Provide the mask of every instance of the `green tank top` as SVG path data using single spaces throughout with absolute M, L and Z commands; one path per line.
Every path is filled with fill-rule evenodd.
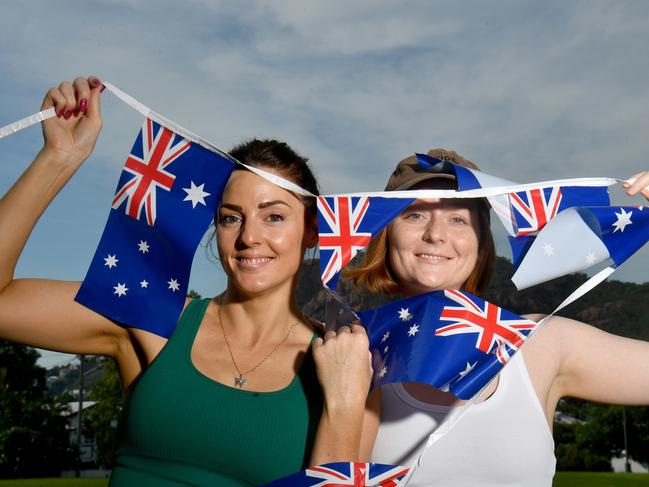
M 322 410 L 323 400 L 310 348 L 294 380 L 284 389 L 272 392 L 252 392 L 227 386 L 209 378 L 196 369 L 191 360 L 192 345 L 210 300 L 192 300 L 181 317 L 176 329 L 163 349 L 138 380 L 127 401 L 120 420 L 115 458 L 117 463 L 111 475 L 110 486 L 169 487 L 183 485 L 208 486 L 245 486 L 262 484 L 300 470 L 307 466 Z

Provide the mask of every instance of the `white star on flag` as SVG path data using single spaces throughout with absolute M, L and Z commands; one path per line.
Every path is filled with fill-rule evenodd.
M 169 286 L 168 289 L 170 289 L 174 292 L 175 292 L 179 290 L 179 284 L 176 279 L 171 279 L 171 280 L 167 282 Z
M 595 259 L 595 255 L 593 252 L 589 252 L 591 253 L 588 253 L 585 259 L 587 265 L 592 265 L 595 263 L 596 257 Z
M 143 279 L 140 283 L 141 288 L 148 288 L 148 283 L 149 285 L 148 281 L 144 280 Z
M 389 346 L 385 346 L 384 349 L 384 354 L 386 354 L 388 352 L 389 348 Z
M 390 331 L 388 330 L 383 336 L 381 340 L 381 343 L 385 342 L 389 337 L 390 335 Z
M 192 207 L 195 208 L 198 203 L 206 206 L 205 197 L 211 194 L 204 191 L 204 183 L 197 187 L 194 182 L 190 181 L 191 187 L 182 189 L 188 194 L 183 201 L 192 201 Z
M 408 332 L 408 336 L 414 336 L 418 333 L 419 329 L 419 325 L 415 324 L 410 327 Z
M 474 364 L 470 365 L 467 361 L 465 370 L 460 372 L 459 374 L 461 379 L 462 378 L 472 371 L 475 366 L 477 363 L 476 361 Z
M 621 213 L 614 213 L 617 217 L 617 221 L 613 223 L 613 227 L 615 228 L 613 232 L 614 233 L 619 230 L 623 232 L 626 226 L 632 224 L 631 217 L 633 212 L 629 211 L 627 214 L 623 208 L 621 208 Z
M 120 297 L 127 294 L 128 289 L 125 283 L 123 284 L 118 282 L 116 286 L 114 286 L 115 292 L 114 290 L 114 294 L 117 294 L 119 298 Z
M 386 366 L 383 366 L 379 372 L 378 375 L 379 378 L 383 378 L 387 372 L 387 370 L 388 370 Z
M 550 256 L 554 255 L 555 250 L 551 243 L 545 243 L 543 247 L 544 254 Z
M 116 257 L 116 255 L 111 255 L 109 254 L 105 259 L 104 257 L 105 263 L 104 265 L 109 267 L 109 269 L 117 266 L 117 262 L 119 262 L 119 261 Z
M 148 242 L 141 240 L 138 244 L 138 251 L 142 252 L 143 254 L 149 252 L 150 246 L 148 243 Z
M 399 312 L 398 311 L 399 317 L 402 321 L 408 321 L 412 319 L 412 315 L 409 313 L 409 309 L 407 308 L 401 308 Z

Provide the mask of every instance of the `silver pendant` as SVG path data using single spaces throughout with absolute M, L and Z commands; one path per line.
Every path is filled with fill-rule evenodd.
M 244 384 L 246 383 L 246 379 L 241 375 L 237 378 L 236 376 L 234 379 L 234 384 L 236 387 L 243 388 Z

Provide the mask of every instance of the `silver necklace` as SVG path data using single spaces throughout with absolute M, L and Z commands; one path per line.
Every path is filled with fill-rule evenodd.
M 291 326 L 282 340 L 258 363 L 250 369 L 242 373 L 239 368 L 236 362 L 223 325 L 221 314 L 221 296 L 218 296 L 217 300 L 218 306 L 218 311 L 217 313 L 219 322 L 224 338 L 227 347 L 233 364 L 239 376 L 234 378 L 234 386 L 236 387 L 243 388 L 247 380 L 244 376 L 254 372 L 261 365 L 286 341 L 293 330 L 299 322 L 299 319 Z

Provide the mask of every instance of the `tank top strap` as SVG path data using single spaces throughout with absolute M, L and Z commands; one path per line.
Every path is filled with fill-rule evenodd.
M 187 346 L 191 346 L 197 331 L 202 321 L 208 306 L 211 300 L 210 298 L 205 298 L 201 299 L 194 299 L 189 302 L 178 321 L 175 329 L 164 348 L 163 352 L 169 353 L 170 351 L 179 352 L 184 354 Z

